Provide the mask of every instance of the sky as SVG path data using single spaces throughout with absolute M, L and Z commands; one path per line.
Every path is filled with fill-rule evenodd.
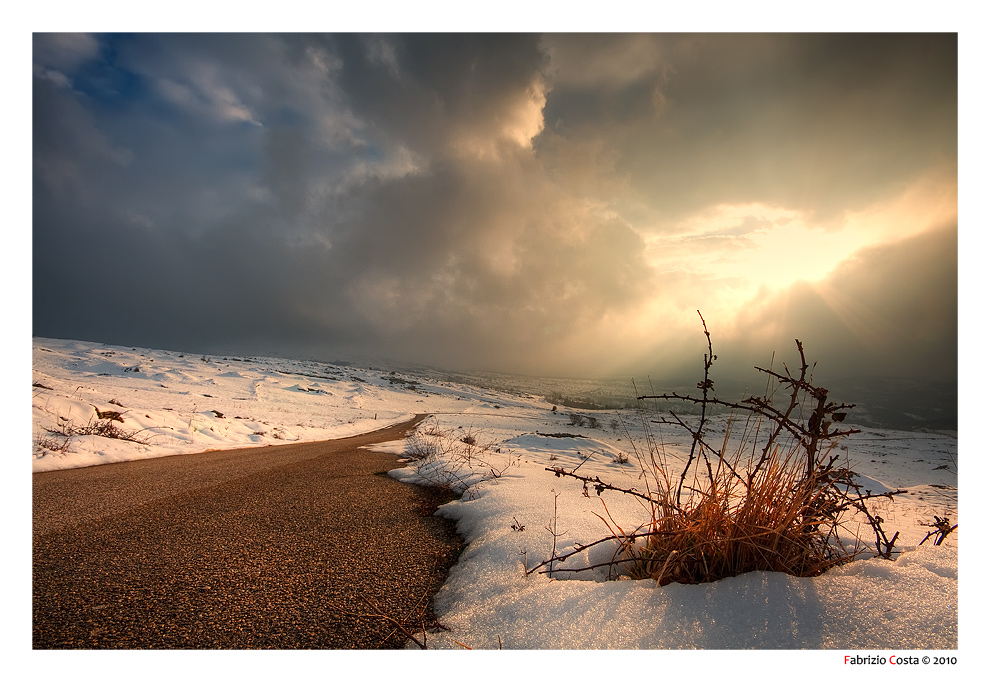
M 794 359 L 794 338 L 830 373 L 956 382 L 958 354 L 958 71 L 956 34 L 705 33 L 601 34 L 89 34 L 34 33 L 32 45 L 32 331 L 33 335 L 209 353 L 269 354 L 330 360 L 370 358 L 445 368 L 560 376 L 672 375 L 699 367 L 706 347 L 698 311 L 703 315 L 725 371 L 739 371 L 775 357 Z

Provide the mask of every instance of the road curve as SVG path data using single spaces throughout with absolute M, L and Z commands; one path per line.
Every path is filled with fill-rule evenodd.
M 33 648 L 39 649 L 284 649 L 396 648 L 405 641 L 393 622 L 420 621 L 462 546 L 448 522 L 431 515 L 438 501 L 435 492 L 397 482 L 384 473 L 398 465 L 396 456 L 362 449 L 363 445 L 400 439 L 425 416 L 369 434 L 339 440 L 183 455 L 33 475 Z

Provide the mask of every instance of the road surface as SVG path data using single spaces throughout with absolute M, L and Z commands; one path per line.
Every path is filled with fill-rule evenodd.
M 437 492 L 396 482 L 385 473 L 398 465 L 396 456 L 362 449 L 363 445 L 400 439 L 422 418 L 369 434 L 340 440 L 213 452 L 33 474 L 33 648 L 38 649 L 292 649 L 395 648 L 407 641 L 395 622 L 411 627 L 429 616 L 429 605 L 461 547 L 449 523 L 432 515 L 438 501 Z

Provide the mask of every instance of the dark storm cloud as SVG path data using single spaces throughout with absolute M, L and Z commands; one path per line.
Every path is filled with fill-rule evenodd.
M 534 38 L 506 36 L 317 37 L 238 39 L 180 36 L 171 40 L 116 37 L 100 72 L 126 71 L 118 80 L 141 78 L 144 97 L 131 101 L 98 90 L 72 72 L 73 88 L 40 78 L 35 92 L 36 333 L 118 338 L 149 344 L 267 344 L 311 349 L 323 344 L 375 352 L 395 351 L 407 358 L 466 361 L 485 353 L 505 364 L 526 345 L 511 339 L 546 340 L 623 303 L 636 288 L 642 243 L 630 229 L 612 218 L 586 222 L 513 141 L 512 118 L 538 83 L 543 58 Z M 97 311 L 89 294 L 66 281 L 93 277 L 115 292 Z M 496 160 L 461 155 L 461 146 L 492 139 Z M 45 312 L 56 297 L 74 313 L 58 321 Z M 262 67 L 258 51 L 277 63 Z
M 465 164 L 440 165 L 427 176 L 416 176 L 361 189 L 364 223 L 339 235 L 337 254 L 358 259 L 365 265 L 339 285 L 359 304 L 356 313 L 364 318 L 378 317 L 378 326 L 404 336 L 415 345 L 432 345 L 454 361 L 465 362 L 479 356 L 505 363 L 536 365 L 526 354 L 534 354 L 545 363 L 552 346 L 559 346 L 569 333 L 582 334 L 588 326 L 597 324 L 610 311 L 620 311 L 643 294 L 650 275 L 642 258 L 643 242 L 629 227 L 615 220 L 591 220 L 576 214 L 565 198 L 540 185 L 545 182 L 534 169 L 514 168 L 507 182 L 505 162 L 496 169 Z
M 722 203 L 761 202 L 828 217 L 873 204 L 941 160 L 955 164 L 954 37 L 439 35 L 182 35 L 36 36 L 34 82 L 34 334 L 213 352 L 268 352 L 330 357 L 352 354 L 470 367 L 576 374 L 623 370 L 657 353 L 679 362 L 678 350 L 696 330 L 696 312 L 725 282 L 683 264 L 661 271 L 651 259 L 647 241 L 693 213 Z M 902 336 L 909 319 L 901 314 L 878 327 L 903 340 L 895 370 L 945 345 Z M 832 324 L 835 316 L 804 317 L 806 290 L 785 292 L 788 323 L 802 331 Z M 915 281 L 937 281 L 939 306 L 954 300 L 942 284 L 953 255 L 939 251 L 939 259 Z M 745 242 L 768 221 L 742 217 L 736 226 L 711 230 Z M 852 332 L 833 338 L 838 355 L 862 342 Z M 891 304 L 864 285 L 851 299 Z M 771 322 L 753 313 L 744 326 L 755 334 Z M 841 282 L 866 282 L 856 271 Z
M 644 216 L 661 229 L 690 212 L 714 203 L 764 201 L 806 210 L 823 219 L 869 204 L 883 187 L 895 187 L 935 161 L 956 162 L 956 37 L 952 35 L 785 35 L 662 35 L 623 41 L 613 36 L 551 36 L 550 46 L 573 60 L 566 78 L 556 84 L 546 110 L 548 129 L 570 139 L 605 139 L 607 146 L 623 150 L 617 169 L 640 194 L 651 198 Z M 616 62 L 623 68 L 603 73 L 602 52 L 629 56 Z M 612 75 L 613 86 L 601 86 L 605 76 Z
M 347 94 L 348 105 L 359 119 L 384 140 L 403 144 L 417 153 L 432 155 L 445 152 L 452 132 L 468 127 L 480 136 L 497 137 L 500 123 L 516 105 L 520 92 L 539 79 L 546 58 L 540 50 L 538 36 L 506 35 L 413 34 L 402 36 L 345 36 L 331 39 L 337 46 L 342 63 L 339 79 L 340 86 Z

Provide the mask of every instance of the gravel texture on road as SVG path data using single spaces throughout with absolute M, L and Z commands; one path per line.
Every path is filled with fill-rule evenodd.
M 438 503 L 437 492 L 396 482 L 385 473 L 398 465 L 396 456 L 362 449 L 363 445 L 401 439 L 420 418 L 370 434 L 339 440 L 177 456 L 34 475 L 33 648 L 38 649 L 302 649 L 397 648 L 407 641 L 396 622 L 413 629 L 430 620 L 430 603 L 462 547 L 449 522 L 432 515 Z

